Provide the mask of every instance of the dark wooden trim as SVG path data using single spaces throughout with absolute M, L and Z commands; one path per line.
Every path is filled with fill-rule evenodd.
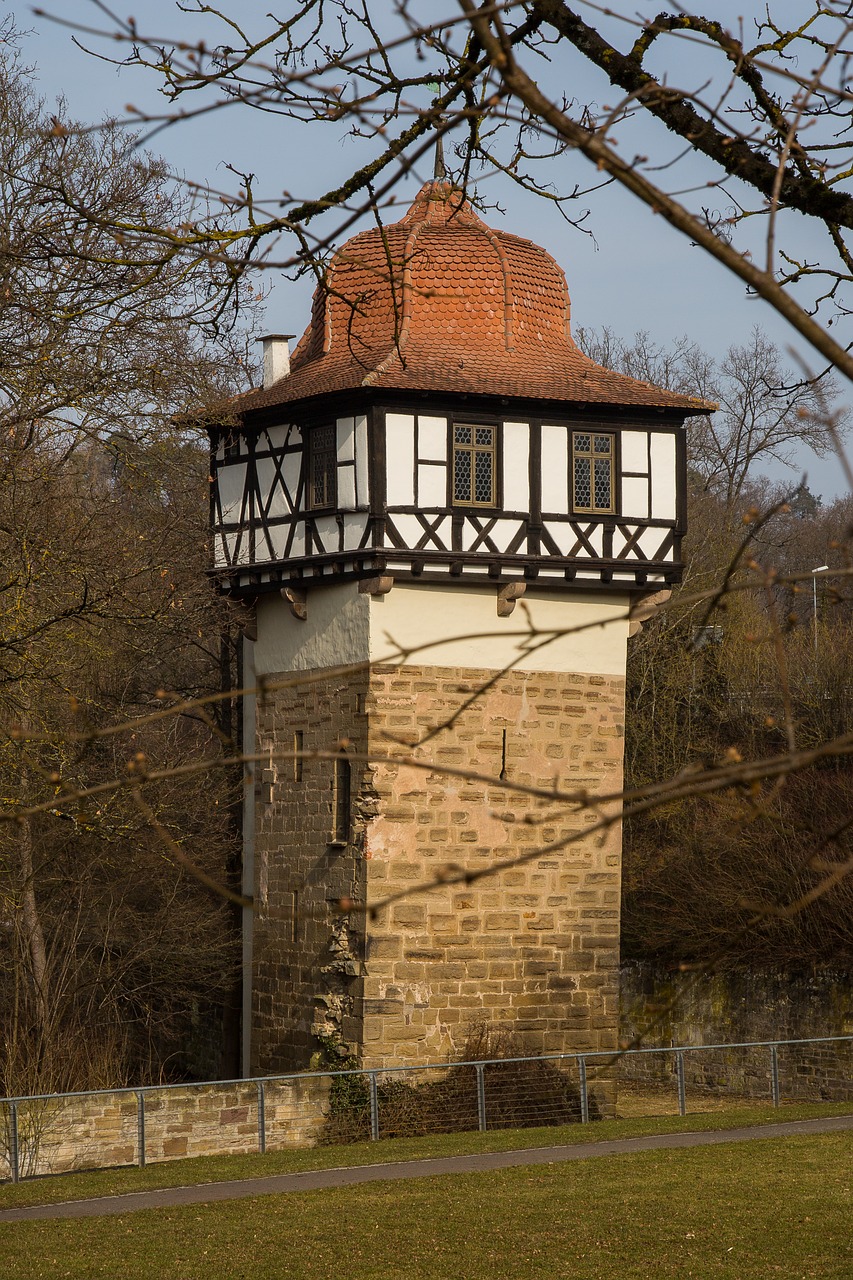
M 529 426 L 529 463 L 528 472 L 530 516 L 529 523 L 529 549 L 531 554 L 541 554 L 542 513 L 542 421 L 538 417 L 531 420 Z
M 586 562 L 549 559 L 547 567 L 561 569 L 562 576 L 540 575 L 540 566 L 531 563 L 528 557 L 497 556 L 478 553 L 474 555 L 432 552 L 414 557 L 392 552 L 385 557 L 366 556 L 360 552 L 345 552 L 292 561 L 286 570 L 282 567 L 273 568 L 266 580 L 246 566 L 235 566 L 229 571 L 211 570 L 210 575 L 227 594 L 253 596 L 275 592 L 288 583 L 314 588 L 391 573 L 395 582 L 418 581 L 441 583 L 452 581 L 481 586 L 535 580 L 536 587 L 544 591 L 565 591 L 567 584 L 576 583 L 578 590 L 605 588 L 613 593 L 649 590 L 648 578 L 655 575 L 670 586 L 681 580 L 683 565 L 666 561 L 597 560 L 593 566 Z M 335 575 L 304 572 L 321 564 L 336 565 Z M 598 568 L 599 578 L 575 576 L 580 568 Z M 612 580 L 615 573 L 631 573 L 631 580 Z M 425 568 L 426 564 L 445 566 L 441 571 Z M 483 572 L 464 573 L 467 564 Z M 508 564 L 524 572 L 507 573 Z M 245 584 L 238 584 L 241 577 L 249 579 Z
M 314 571 L 323 565 L 335 567 L 322 581 L 381 573 L 387 558 L 410 566 L 402 571 L 422 580 L 446 581 L 451 571 L 467 582 L 518 580 L 511 567 L 543 585 L 562 581 L 541 576 L 545 568 L 562 570 L 564 587 L 580 569 L 605 575 L 628 569 L 637 583 L 656 573 L 671 581 L 680 580 L 680 542 L 686 526 L 686 446 L 682 414 L 632 415 L 621 408 L 576 410 L 564 405 L 543 416 L 541 402 L 532 414 L 522 401 L 495 401 L 477 397 L 440 399 L 384 396 L 352 397 L 338 404 L 326 399 L 269 417 L 263 424 L 254 416 L 239 435 L 240 456 L 228 463 L 215 457 L 222 436 L 211 430 L 209 515 L 215 555 L 234 562 L 229 570 L 213 569 L 217 580 L 247 578 L 247 585 L 229 588 L 244 594 L 266 588 L 260 577 L 279 583 L 290 580 L 320 583 Z M 615 513 L 574 511 L 550 513 L 549 524 L 574 526 L 573 552 L 584 551 L 583 559 L 563 554 L 542 525 L 542 422 L 566 429 L 569 496 L 573 498 L 572 431 L 608 433 L 614 440 L 612 461 Z M 342 512 L 336 504 L 305 510 L 311 431 L 317 424 L 334 427 L 336 491 L 340 467 L 348 466 L 354 475 L 358 463 L 337 460 L 337 417 L 367 419 L 367 504 Z M 674 434 L 676 455 L 676 521 L 622 516 L 622 430 L 644 430 L 647 435 L 649 513 L 653 499 L 652 434 Z M 400 506 L 388 511 L 386 413 L 403 412 L 414 416 L 413 461 L 415 494 L 420 465 L 445 466 L 448 489 L 446 507 Z M 452 504 L 453 424 L 494 427 L 496 506 Z M 506 421 L 527 422 L 530 512 L 503 509 L 505 455 L 503 426 Z M 447 462 L 419 459 L 420 418 L 426 414 L 446 421 Z M 236 464 L 245 468 L 245 480 L 236 505 L 237 518 L 224 522 L 220 486 L 225 467 Z M 623 532 L 629 524 L 633 530 L 661 528 L 660 557 L 671 545 L 674 561 L 633 559 L 639 535 Z M 300 454 L 293 511 L 273 517 L 270 512 L 279 492 L 285 508 L 284 462 Z M 417 516 L 420 531 L 414 547 L 407 547 L 393 521 L 395 512 Z M 273 427 L 299 429 L 303 443 L 272 447 L 264 432 Z M 360 519 L 367 515 L 358 551 L 343 551 L 346 519 Z M 500 552 L 494 536 L 498 521 L 518 523 L 508 551 Z M 333 516 L 336 523 L 324 551 L 305 552 L 320 547 L 315 522 Z M 258 465 L 272 459 L 272 484 L 264 500 L 259 482 Z M 439 522 L 450 519 L 450 545 L 441 549 L 432 545 Z M 603 555 L 599 556 L 590 543 L 592 529 L 602 527 Z M 616 528 L 630 541 L 613 557 Z M 471 550 L 462 548 L 466 521 L 473 530 Z M 249 564 L 237 563 L 244 547 L 248 550 Z M 385 547 L 387 522 L 395 547 Z M 283 552 L 284 560 L 272 560 L 274 545 Z M 425 566 L 446 564 L 444 575 Z M 577 589 L 585 589 L 596 580 L 583 578 Z M 614 590 L 634 589 L 631 584 L 615 583 Z M 482 568 L 482 573 L 462 573 L 464 567 Z M 229 551 L 227 537 L 235 536 L 235 547 Z M 293 558 L 294 546 L 304 553 Z
M 290 421 L 309 421 L 329 415 L 350 416 L 366 412 L 375 406 L 389 412 L 444 414 L 465 414 L 475 418 L 484 413 L 513 420 L 538 418 L 548 422 L 577 421 L 599 423 L 609 429 L 623 425 L 629 428 L 670 430 L 684 424 L 685 420 L 711 411 L 650 406 L 592 404 L 588 402 L 546 401 L 532 398 L 428 391 L 411 391 L 378 387 L 362 387 L 349 389 L 253 410 L 241 415 L 239 410 L 233 410 L 229 420 L 221 424 L 208 420 L 206 427 L 213 432 L 232 430 L 245 431 Z
M 384 541 L 384 527 L 386 503 L 386 430 L 384 414 L 371 405 L 367 414 L 369 503 L 373 547 L 381 548 Z
M 676 510 L 675 531 L 680 538 L 687 532 L 687 445 L 686 431 L 675 432 L 676 463 L 675 468 L 676 496 Z M 650 512 L 652 510 L 650 497 Z

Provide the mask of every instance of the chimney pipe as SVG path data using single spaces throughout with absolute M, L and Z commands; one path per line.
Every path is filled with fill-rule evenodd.
M 263 345 L 263 388 L 267 389 L 288 375 L 290 371 L 290 354 L 289 341 L 296 335 L 288 334 L 269 334 L 262 336 L 259 340 Z

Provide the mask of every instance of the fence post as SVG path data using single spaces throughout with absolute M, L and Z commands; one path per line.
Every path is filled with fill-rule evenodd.
M 20 1179 L 20 1167 L 18 1121 L 18 1114 L 17 1103 L 9 1103 L 10 1130 L 9 1156 L 11 1177 L 12 1183 L 18 1183 Z
M 585 1057 L 578 1057 L 580 1099 L 581 1117 L 581 1123 L 585 1124 L 589 1122 L 589 1113 L 587 1083 L 587 1074 Z
M 266 1126 L 265 1103 L 265 1086 L 264 1081 L 260 1080 L 257 1085 L 258 1100 L 257 1102 L 258 1124 L 258 1146 L 260 1154 L 265 1154 L 266 1148 Z
M 778 1060 L 778 1051 L 776 1045 L 771 1045 L 771 1085 L 773 1105 L 777 1109 L 780 1105 L 779 1067 Z
M 143 1090 L 137 1090 L 137 1130 L 138 1164 L 140 1168 L 145 1167 L 146 1162 L 145 1147 L 146 1140 L 145 1129 L 145 1109 L 144 1094 Z
M 679 1113 L 682 1117 L 686 1115 L 686 1097 L 685 1078 L 683 1054 L 681 1051 L 676 1051 L 676 1067 Z
M 368 1072 L 369 1082 L 370 1120 L 371 1140 L 375 1141 L 379 1139 L 379 1109 L 377 1085 L 375 1071 Z
M 487 1130 L 486 1105 L 484 1074 L 484 1064 L 476 1062 L 475 1067 L 477 1095 L 478 1119 L 478 1125 L 479 1131 L 484 1132 Z

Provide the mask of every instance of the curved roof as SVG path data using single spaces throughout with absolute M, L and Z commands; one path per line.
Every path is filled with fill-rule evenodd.
M 323 286 L 315 292 L 311 321 L 292 355 L 290 374 L 268 387 L 239 399 L 240 410 L 269 407 L 359 387 L 532 398 L 573 403 L 674 409 L 686 413 L 707 412 L 712 406 L 702 400 L 670 392 L 602 368 L 584 355 L 570 338 L 570 299 L 563 272 L 551 256 L 530 241 L 489 227 L 478 217 L 460 191 L 442 179 L 425 184 L 403 219 L 389 226 L 372 228 L 353 237 L 334 255 Z

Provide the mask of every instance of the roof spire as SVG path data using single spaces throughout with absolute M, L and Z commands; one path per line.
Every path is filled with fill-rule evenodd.
M 434 171 L 434 181 L 440 181 L 446 179 L 446 173 L 444 160 L 443 143 L 443 134 L 439 132 L 436 138 L 436 145 Z

